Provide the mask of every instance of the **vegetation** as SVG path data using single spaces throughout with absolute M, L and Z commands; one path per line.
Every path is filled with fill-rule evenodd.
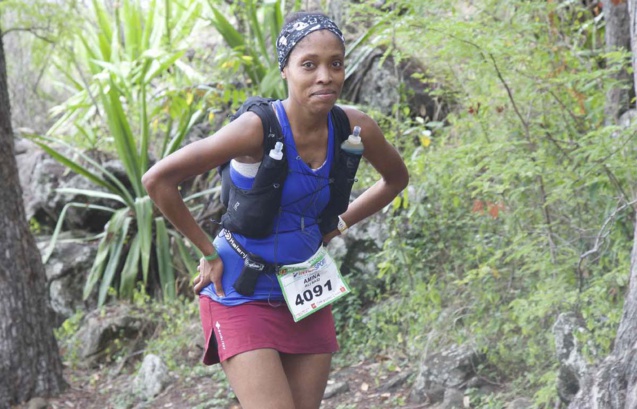
M 409 108 L 410 89 L 403 87 L 390 115 L 375 114 L 388 137 L 401 151 L 411 172 L 411 187 L 386 211 L 392 228 L 382 252 L 373 256 L 379 270 L 364 273 L 369 280 L 351 279 L 356 294 L 335 307 L 342 345 L 347 352 L 371 356 L 382 351 L 398 364 L 436 346 L 474 341 L 489 357 L 480 374 L 518 394 L 531 396 L 538 407 L 554 407 L 556 365 L 550 328 L 560 312 L 573 311 L 583 319 L 589 331 L 581 335 L 591 360 L 609 353 L 620 317 L 629 269 L 633 227 L 635 130 L 604 124 L 605 91 L 612 87 L 631 87 L 607 79 L 631 63 L 626 52 L 604 50 L 604 20 L 598 5 L 581 2 L 526 2 L 517 0 L 439 1 L 393 0 L 380 7 L 348 3 L 346 32 L 360 50 L 347 58 L 354 68 L 370 48 L 384 52 L 381 62 L 388 62 L 452 107 L 444 120 L 425 117 Z M 95 0 L 79 8 L 86 22 L 64 34 L 43 69 L 49 77 L 58 76 L 62 86 L 73 94 L 51 111 L 56 121 L 47 134 L 37 138 L 41 146 L 73 171 L 82 174 L 104 190 L 79 192 L 87 196 L 112 199 L 117 205 L 101 209 L 114 214 L 99 239 L 99 253 L 86 286 L 87 298 L 97 284 L 100 304 L 111 294 L 128 298 L 157 281 L 166 299 L 176 297 L 179 281 L 193 271 L 194 252 L 153 209 L 139 180 L 151 161 L 177 149 L 194 126 L 203 123 L 219 125 L 214 116 L 253 93 L 284 95 L 271 45 L 285 11 L 302 6 L 275 1 L 247 2 L 241 9 L 212 0 L 149 1 L 125 0 L 114 5 L 106 0 Z M 127 180 L 119 180 L 91 154 L 95 150 L 116 154 L 124 165 Z M 199 39 L 214 29 L 225 42 L 210 52 Z M 472 397 L 474 407 L 502 407 L 497 397 Z M 420 61 L 427 69 L 403 71 L 411 59 Z M 216 186 L 206 183 L 200 195 L 210 194 Z M 56 233 L 64 227 L 62 214 Z M 186 56 L 194 48 L 195 58 Z

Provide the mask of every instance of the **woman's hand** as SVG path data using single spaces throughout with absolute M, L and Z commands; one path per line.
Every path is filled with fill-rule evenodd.
M 333 238 L 339 235 L 340 235 L 340 231 L 338 229 L 334 229 L 334 230 L 324 235 L 322 239 L 324 244 L 328 244 Z
M 222 284 L 223 267 L 223 263 L 220 257 L 214 260 L 209 261 L 202 257 L 197 268 L 198 274 L 194 280 L 194 292 L 198 295 L 202 289 L 212 282 L 213 284 L 215 293 L 220 297 L 225 297 L 225 295 Z

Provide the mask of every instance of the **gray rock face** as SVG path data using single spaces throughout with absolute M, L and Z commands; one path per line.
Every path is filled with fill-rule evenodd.
M 470 344 L 457 345 L 426 357 L 420 365 L 420 369 L 412 389 L 410 396 L 410 400 L 415 403 L 436 403 L 444 400 L 447 390 L 460 389 L 464 387 L 466 382 L 471 379 L 475 373 L 474 369 L 484 360 L 484 356 L 476 350 L 474 346 Z M 451 390 L 449 397 L 455 396 Z
M 465 405 L 464 404 L 464 393 L 460 390 L 452 388 L 445 390 L 444 398 L 443 403 L 441 406 L 442 409 L 464 409 Z
M 27 219 L 34 219 L 46 230 L 52 231 L 60 216 L 62 210 L 66 204 L 71 202 L 97 204 L 114 208 L 122 207 L 121 203 L 112 200 L 91 198 L 83 195 L 60 193 L 55 189 L 66 188 L 83 189 L 104 192 L 105 189 L 89 181 L 85 177 L 68 172 L 68 169 L 52 158 L 34 143 L 24 139 L 17 139 L 16 144 L 16 157 L 25 207 Z M 65 218 L 65 228 L 97 232 L 101 231 L 112 214 L 108 212 L 86 208 L 70 207 Z M 122 166 L 111 161 L 106 163 L 113 170 L 117 171 Z M 118 179 L 125 178 L 125 174 L 120 172 L 115 174 Z
M 625 112 L 620 116 L 618 121 L 618 125 L 624 128 L 627 128 L 633 123 L 637 120 L 637 110 L 635 109 L 630 109 Z
M 507 405 L 507 409 L 530 409 L 533 407 L 533 403 L 530 399 L 526 398 L 517 398 L 511 402 Z
M 344 99 L 369 106 L 387 115 L 391 114 L 395 106 L 401 100 L 400 91 L 401 87 L 410 90 L 407 97 L 410 108 L 410 114 L 426 118 L 430 121 L 443 121 L 449 111 L 449 105 L 430 95 L 433 90 L 441 87 L 432 81 L 422 81 L 411 75 L 416 74 L 422 75 L 427 71 L 420 62 L 414 59 L 402 61 L 396 66 L 391 56 L 385 58 L 383 50 L 363 47 L 352 58 L 359 67 L 345 82 L 343 93 Z
M 335 396 L 349 391 L 350 389 L 349 384 L 345 381 L 338 381 L 331 384 L 328 384 L 323 395 L 323 399 L 329 399 Z
M 27 403 L 27 409 L 45 409 L 49 407 L 48 403 L 44 398 L 38 397 L 36 397 L 32 399 Z
M 133 392 L 138 396 L 146 400 L 152 399 L 164 391 L 166 387 L 172 383 L 173 379 L 170 375 L 167 367 L 158 355 L 150 354 L 144 357 L 141 368 L 133 381 Z
M 563 401 L 567 403 L 571 401 L 580 389 L 580 381 L 586 373 L 588 368 L 587 364 L 582 354 L 582 347 L 579 343 L 575 335 L 578 332 L 586 331 L 584 324 L 574 313 L 562 313 L 558 318 L 552 329 L 555 341 L 557 357 L 560 365 L 557 384 L 558 394 Z
M 92 265 L 97 251 L 94 245 L 83 243 L 69 243 L 59 242 L 45 266 L 46 275 L 49 286 L 50 302 L 56 316 L 56 325 L 60 325 L 64 320 L 72 316 L 76 311 L 94 307 L 95 303 L 90 301 L 84 304 L 83 297 L 83 290 L 88 273 Z M 48 243 L 40 243 L 41 247 Z
M 138 315 L 133 308 L 123 304 L 91 311 L 84 319 L 78 331 L 75 335 L 75 344 L 79 346 L 79 355 L 81 367 L 91 367 L 101 362 L 107 361 L 116 353 L 125 348 L 134 349 L 133 346 L 142 339 L 144 334 L 152 330 L 152 321 Z
M 370 294 L 385 285 L 384 280 L 378 278 L 378 268 L 374 255 L 381 251 L 389 234 L 385 214 L 378 213 L 373 216 L 351 227 L 344 235 L 335 237 L 328 246 L 328 251 L 340 265 L 341 272 L 350 285 L 356 288 L 359 294 Z M 362 303 L 370 301 L 362 298 Z
M 25 139 L 16 139 L 15 144 L 15 151 L 26 214 L 27 219 L 36 218 L 41 224 L 54 225 L 61 208 L 57 209 L 58 205 L 53 203 L 54 190 L 59 186 L 59 181 L 64 174 L 65 168 L 33 143 Z

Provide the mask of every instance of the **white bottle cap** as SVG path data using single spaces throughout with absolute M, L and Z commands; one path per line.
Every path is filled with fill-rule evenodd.
M 279 141 L 275 143 L 275 145 L 274 149 L 270 150 L 269 155 L 272 158 L 276 160 L 281 160 L 283 156 L 283 154 L 282 150 L 283 146 L 282 142 Z
M 348 138 L 349 142 L 353 144 L 360 144 L 361 142 L 360 134 L 361 128 L 360 126 L 355 126 L 352 133 Z

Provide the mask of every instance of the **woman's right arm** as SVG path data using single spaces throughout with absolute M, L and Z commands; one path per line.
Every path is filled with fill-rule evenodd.
M 243 157 L 248 161 L 260 161 L 263 154 L 263 130 L 261 121 L 257 115 L 249 112 L 244 114 L 218 131 L 210 137 L 191 143 L 159 161 L 143 175 L 142 182 L 150 197 L 165 217 L 206 256 L 212 254 L 215 250 L 209 239 L 194 218 L 185 204 L 179 191 L 179 184 L 186 180 L 215 168 L 231 159 Z M 208 277 L 214 282 L 217 293 L 223 295 L 220 277 Z M 201 289 L 205 283 L 200 284 Z

